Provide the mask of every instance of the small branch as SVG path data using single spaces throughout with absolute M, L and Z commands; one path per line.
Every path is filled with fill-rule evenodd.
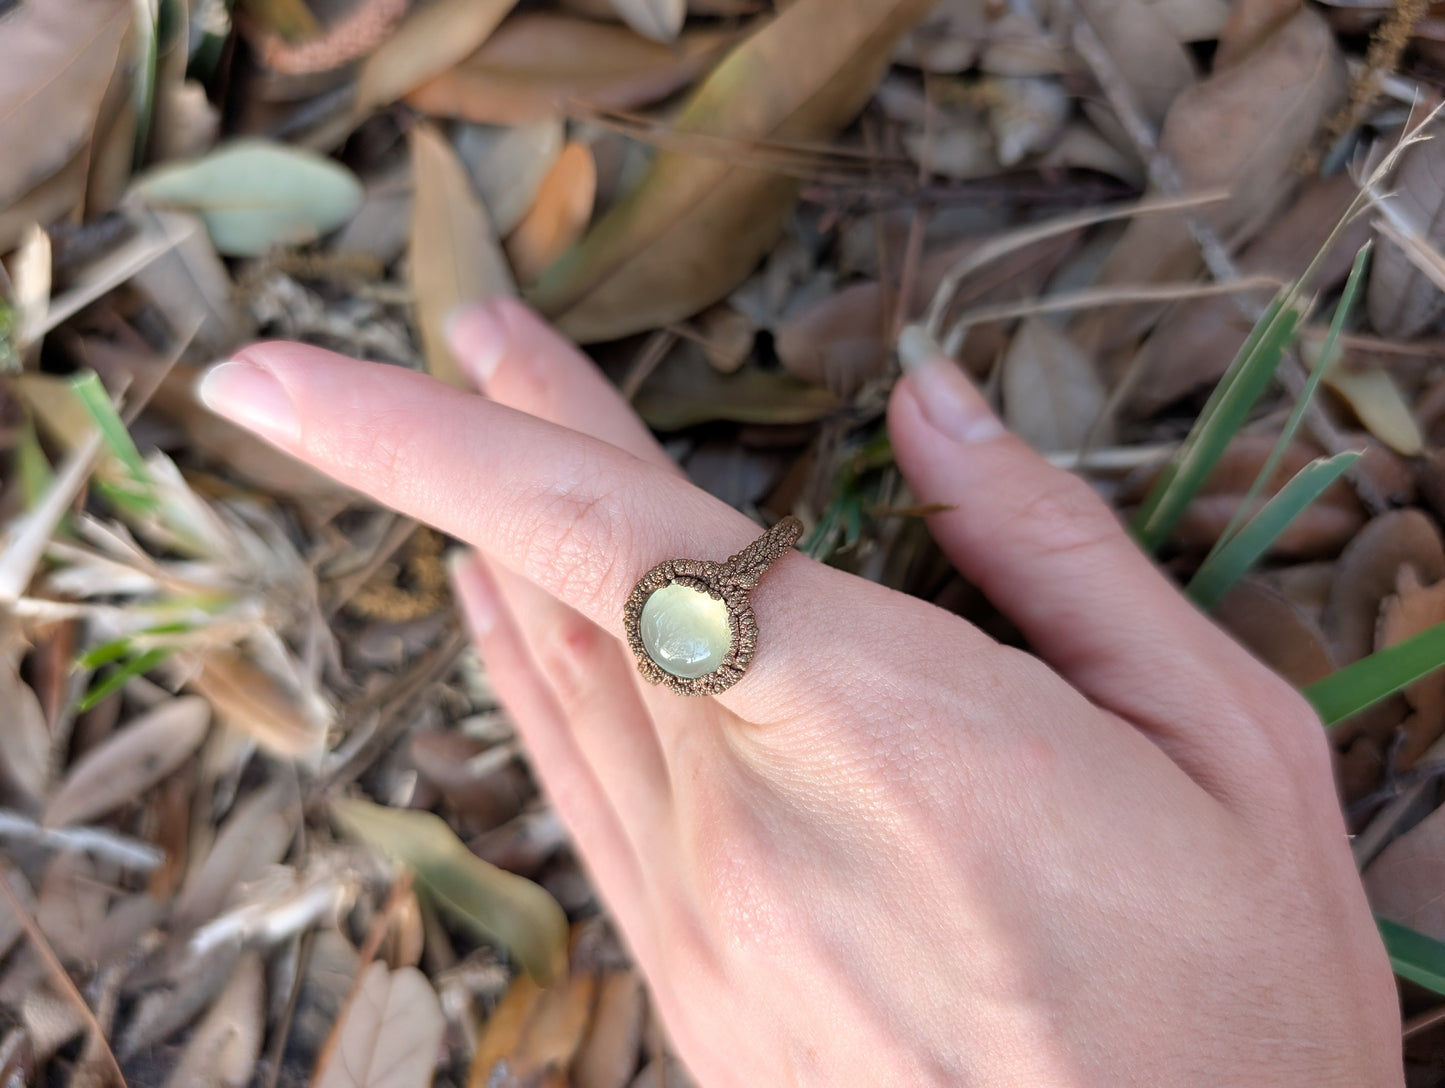
M 124 868 L 140 872 L 151 872 L 164 861 L 164 853 L 154 846 L 102 828 L 85 827 L 47 828 L 12 810 L 0 809 L 0 839 L 12 839 L 31 843 L 52 849 L 85 851 L 106 859 Z

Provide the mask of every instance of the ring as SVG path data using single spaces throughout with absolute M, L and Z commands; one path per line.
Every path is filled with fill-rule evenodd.
M 755 653 L 759 631 L 747 592 L 757 585 L 763 573 L 797 543 L 804 529 L 798 518 L 786 516 L 749 546 L 722 563 L 689 559 L 667 560 L 650 569 L 636 584 L 624 605 L 624 626 L 628 643 L 636 656 L 640 672 L 651 683 L 663 685 L 679 695 L 714 695 L 740 681 Z

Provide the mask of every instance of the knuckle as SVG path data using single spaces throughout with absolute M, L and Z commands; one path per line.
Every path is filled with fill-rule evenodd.
M 530 574 L 533 580 L 567 603 L 584 606 L 605 600 L 612 589 L 619 567 L 619 557 L 628 554 L 631 537 L 623 493 L 592 476 L 572 485 L 548 492 L 530 505 L 535 512 L 521 531 Z
M 607 654 L 615 650 L 615 641 L 599 627 L 578 613 L 562 609 L 562 614 L 555 626 L 535 647 L 539 665 L 550 683 L 565 715 L 572 717 L 592 706 L 598 681 Z
M 1051 472 L 1048 482 L 1031 489 L 1021 501 L 1013 519 L 1016 531 L 1026 540 L 1031 551 L 1040 559 L 1090 553 L 1117 540 L 1123 531 L 1112 514 L 1087 484 L 1066 472 Z

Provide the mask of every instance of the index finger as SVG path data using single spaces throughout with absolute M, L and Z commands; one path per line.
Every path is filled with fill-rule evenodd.
M 207 405 L 348 485 L 477 546 L 621 638 L 623 604 L 639 578 L 660 561 L 678 558 L 723 560 L 752 542 L 761 531 L 752 520 L 673 474 L 616 447 L 395 367 L 356 362 L 318 348 L 288 343 L 256 344 L 208 374 L 200 391 Z M 817 709 L 820 694 L 834 690 L 863 666 L 856 613 L 896 595 L 793 553 L 780 560 L 750 594 L 760 633 L 756 657 L 740 682 L 717 698 L 752 721 L 776 720 Z M 960 620 L 960 634 L 988 642 Z

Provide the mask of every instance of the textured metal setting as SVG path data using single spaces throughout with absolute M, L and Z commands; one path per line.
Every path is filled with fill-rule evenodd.
M 804 527 L 796 517 L 785 517 L 746 548 L 722 563 L 688 559 L 675 559 L 662 562 L 647 572 L 636 584 L 624 605 L 623 620 L 627 641 L 636 656 L 640 672 L 650 683 L 661 684 L 679 695 L 712 695 L 722 692 L 740 680 L 757 651 L 758 629 L 748 595 L 766 570 L 797 543 Z M 731 647 L 715 671 L 696 678 L 678 677 L 666 671 L 649 656 L 641 635 L 641 613 L 652 592 L 673 583 L 697 590 L 725 603 L 729 613 Z

